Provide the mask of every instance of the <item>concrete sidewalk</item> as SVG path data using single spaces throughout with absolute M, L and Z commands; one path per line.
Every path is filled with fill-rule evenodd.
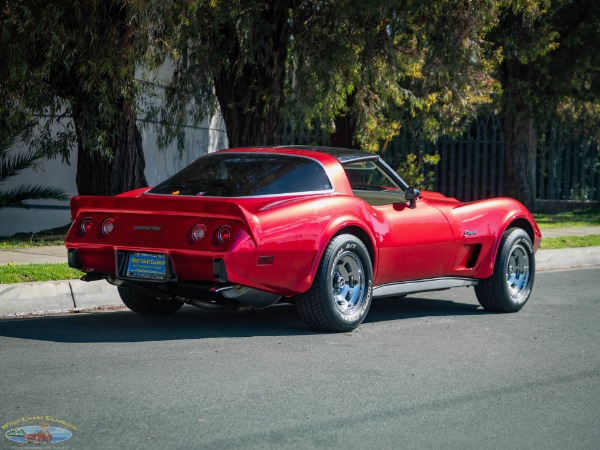
M 589 226 L 585 227 L 572 227 L 564 228 L 546 229 L 542 230 L 542 238 L 553 238 L 571 236 L 579 236 L 600 235 L 600 226 Z
M 28 264 L 46 264 L 44 263 L 58 264 L 67 262 L 67 249 L 63 246 L 41 246 L 39 247 L 33 247 L 18 249 L 0 250 L 0 266 L 5 266 L 11 264 L 19 265 Z
M 73 312 L 123 306 L 116 288 L 104 281 L 88 282 L 74 280 L 0 285 L 0 317 L 6 317 L 59 312 Z M 555 250 L 539 250 L 536 255 L 536 270 L 540 271 L 584 267 L 600 266 L 600 247 L 586 247 Z M 33 247 L 24 249 L 0 250 L 0 267 L 10 264 L 67 263 L 67 252 L 64 246 L 49 246 L 47 247 Z M 578 227 L 542 230 L 542 235 L 547 238 L 569 236 L 600 235 L 600 226 L 595 227 Z

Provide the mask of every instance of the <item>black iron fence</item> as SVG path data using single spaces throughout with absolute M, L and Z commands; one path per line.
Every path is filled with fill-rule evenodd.
M 600 201 L 600 153 L 598 145 L 587 133 L 585 129 L 579 129 L 551 128 L 539 136 L 537 164 L 537 199 L 561 200 Z
M 425 165 L 424 170 L 432 170 L 435 175 L 434 189 L 448 196 L 455 197 L 463 201 L 467 201 L 503 195 L 504 175 L 504 142 L 499 124 L 492 115 L 478 119 L 472 122 L 468 130 L 459 138 L 442 137 L 435 142 L 427 142 L 413 138 L 407 133 L 403 133 L 395 139 L 383 153 L 384 159 L 393 167 L 397 167 L 409 152 L 417 155 L 430 154 L 440 154 L 440 162 L 434 166 Z
M 435 175 L 434 189 L 448 196 L 455 197 L 462 201 L 468 201 L 504 195 L 504 141 L 500 123 L 495 115 L 490 114 L 479 117 L 471 123 L 467 131 L 459 138 L 442 137 L 434 143 L 415 138 L 406 132 L 402 133 L 381 151 L 382 156 L 393 168 L 397 168 L 410 152 L 417 155 L 440 154 L 440 161 L 437 165 L 429 167 L 425 164 L 424 171 L 432 170 Z M 536 181 L 536 198 L 543 200 L 569 200 L 600 201 L 600 150 L 597 143 L 582 130 L 552 128 L 538 134 L 538 147 Z M 329 141 L 318 125 L 306 128 L 289 119 L 283 121 L 282 144 L 328 145 Z

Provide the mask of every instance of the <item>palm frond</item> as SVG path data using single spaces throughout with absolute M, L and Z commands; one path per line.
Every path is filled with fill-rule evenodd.
M 42 159 L 46 157 L 46 153 L 40 150 L 34 151 L 30 151 L 18 153 L 8 156 L 1 157 L 0 170 L 0 183 L 24 170 L 33 166 Z
M 0 184 L 10 177 L 18 174 L 24 170 L 30 168 L 44 159 L 56 156 L 57 150 L 51 146 L 35 145 L 27 138 L 29 129 L 24 124 L 21 129 L 17 130 L 0 132 Z M 28 149 L 23 147 L 28 146 Z
M 23 185 L 14 189 L 6 191 L 0 191 L 0 208 L 11 205 L 19 205 L 22 201 L 32 199 L 44 199 L 65 200 L 69 198 L 62 189 L 36 185 Z

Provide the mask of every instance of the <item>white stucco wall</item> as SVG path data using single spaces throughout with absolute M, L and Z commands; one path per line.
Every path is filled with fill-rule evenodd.
M 148 183 L 152 186 L 172 175 L 203 154 L 224 148 L 228 145 L 224 123 L 219 115 L 198 125 L 186 127 L 186 150 L 180 155 L 175 146 L 159 151 L 157 145 L 157 134 L 151 127 L 140 123 L 146 164 L 145 173 Z M 30 233 L 62 226 L 70 223 L 69 201 L 33 200 L 26 202 L 27 208 L 19 207 L 10 207 L 0 208 L 0 236 L 9 236 L 19 232 L 26 232 Z M 36 169 L 28 169 L 10 179 L 2 185 L 2 189 L 9 189 L 26 184 L 38 184 L 62 188 L 69 196 L 78 195 L 75 182 L 76 176 L 77 156 L 75 148 L 71 153 L 70 166 L 58 160 L 44 161 L 42 165 Z

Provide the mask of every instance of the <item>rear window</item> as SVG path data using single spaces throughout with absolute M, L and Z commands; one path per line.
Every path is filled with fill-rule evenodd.
M 200 158 L 184 169 L 150 190 L 149 193 L 158 194 L 198 196 L 236 197 L 271 195 L 332 190 L 332 186 L 322 166 L 312 159 L 287 155 L 248 153 L 215 153 Z

